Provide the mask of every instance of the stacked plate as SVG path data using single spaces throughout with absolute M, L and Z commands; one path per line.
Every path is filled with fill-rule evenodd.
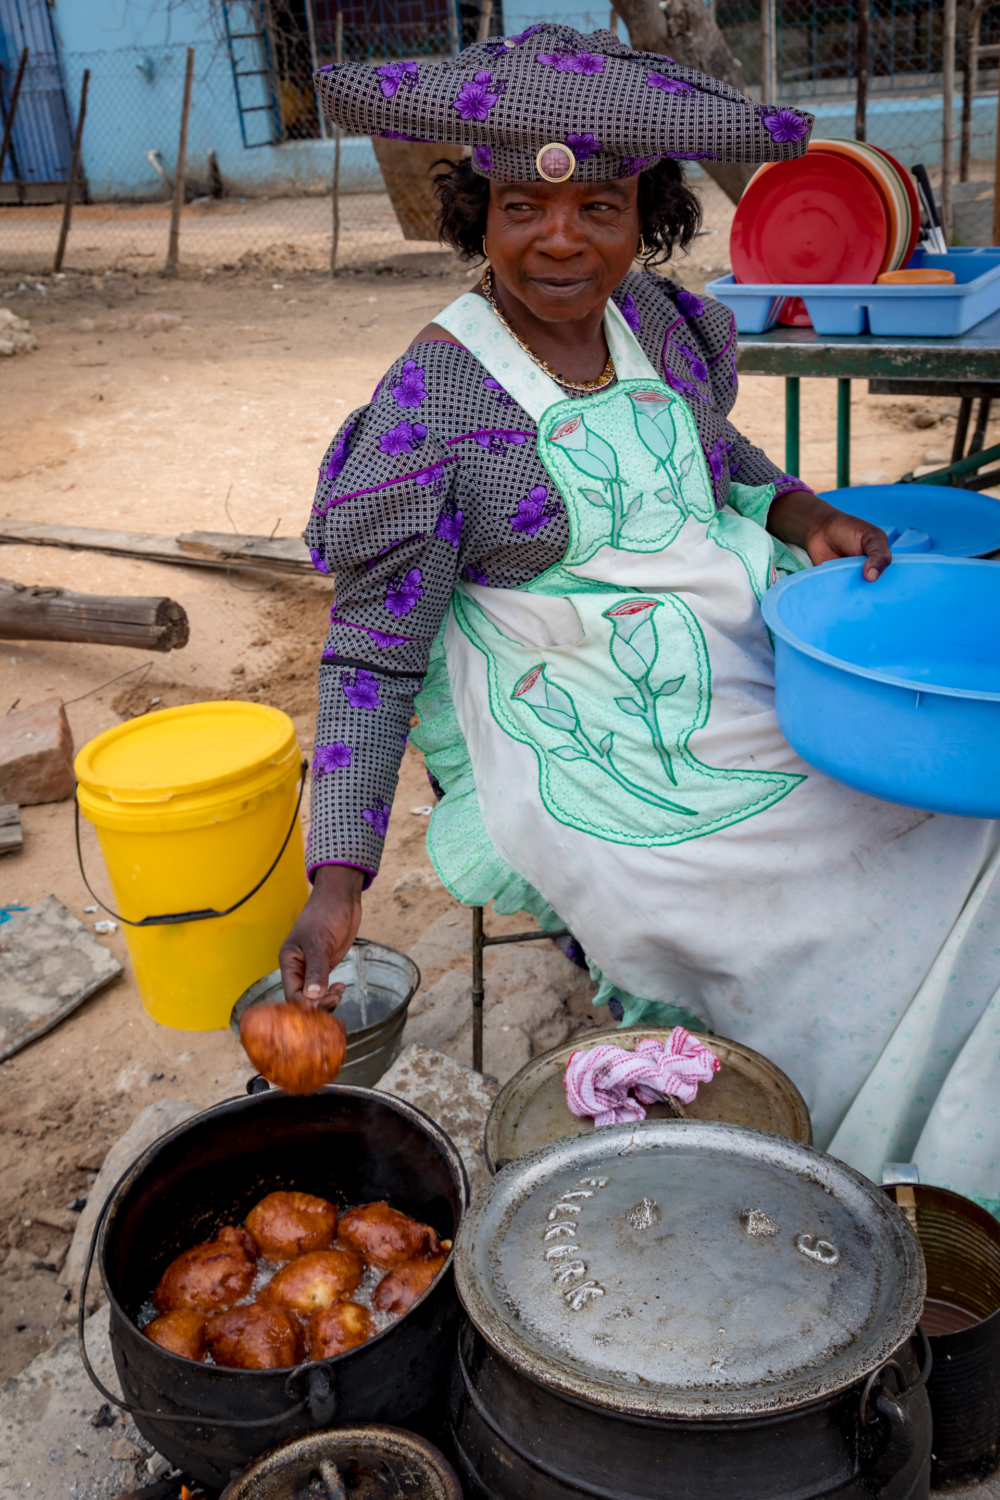
M 812 141 L 804 158 L 761 166 L 748 185 L 735 212 L 731 235 L 731 260 L 736 281 L 749 284 L 802 283 L 859 285 L 873 283 L 880 274 L 905 266 L 916 245 L 921 221 L 915 187 L 907 171 L 887 152 L 866 143 L 847 140 Z M 800 298 L 789 298 L 778 321 L 807 327 L 810 321 Z

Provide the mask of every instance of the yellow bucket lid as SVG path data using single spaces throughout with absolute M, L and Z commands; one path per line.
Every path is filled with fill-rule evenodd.
M 292 766 L 297 769 L 297 749 L 294 725 L 288 715 L 268 705 L 229 701 L 190 704 L 149 714 L 111 728 L 82 747 L 75 759 L 75 770 L 80 789 L 82 810 L 94 821 L 105 822 L 100 811 L 112 812 L 111 803 L 127 816 L 128 806 L 165 804 L 204 814 L 214 807 L 220 815 L 235 801 L 244 804 L 286 779 Z

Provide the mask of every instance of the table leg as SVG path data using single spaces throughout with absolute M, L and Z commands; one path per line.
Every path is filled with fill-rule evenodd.
M 837 379 L 837 488 L 845 488 L 850 486 L 850 442 L 851 438 L 850 425 L 851 379 Z
M 787 474 L 798 477 L 800 460 L 800 377 L 786 377 L 785 384 L 785 465 Z
M 483 970 L 484 936 L 482 906 L 473 906 L 472 911 L 472 1035 L 473 1069 L 481 1073 L 483 1069 L 483 1013 L 484 993 Z

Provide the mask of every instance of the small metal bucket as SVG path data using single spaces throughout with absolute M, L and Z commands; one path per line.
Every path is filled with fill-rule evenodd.
M 570 1056 L 577 1051 L 608 1043 L 632 1051 L 641 1039 L 668 1040 L 673 1028 L 636 1028 L 590 1032 L 531 1060 L 504 1085 L 493 1104 L 485 1128 L 485 1154 L 492 1173 L 507 1163 L 562 1137 L 593 1131 L 593 1121 L 573 1115 L 567 1107 L 563 1079 Z M 792 1081 L 767 1058 L 740 1043 L 712 1035 L 704 1038 L 706 1044 L 718 1057 L 722 1066 L 711 1082 L 700 1087 L 695 1101 L 691 1105 L 659 1104 L 647 1107 L 647 1119 L 653 1120 L 678 1116 L 737 1125 L 773 1133 L 811 1145 L 811 1122 L 805 1102 Z
M 374 1424 L 344 1427 L 292 1439 L 258 1458 L 227 1486 L 220 1500 L 298 1500 L 322 1493 L 335 1500 L 339 1491 L 353 1500 L 398 1500 L 404 1493 L 408 1500 L 462 1500 L 462 1493 L 455 1472 L 435 1446 L 410 1432 L 390 1426 Z
M 981 1481 L 1000 1468 L 1000 1223 L 987 1210 L 959 1194 L 934 1186 L 916 1183 L 884 1187 L 906 1214 L 920 1241 L 927 1269 L 927 1299 L 921 1321 L 933 1354 L 933 1369 L 927 1386 L 933 1417 L 932 1487 Z
M 345 982 L 345 993 L 336 1011 L 347 1027 L 347 1058 L 336 1079 L 338 1084 L 373 1088 L 399 1055 L 409 1004 L 420 983 L 420 970 L 406 954 L 359 937 L 344 960 L 330 973 L 330 982 Z M 235 1003 L 230 1018 L 230 1026 L 238 1038 L 241 1018 L 248 1007 L 260 1003 L 278 1003 L 283 995 L 280 972 L 276 970 L 251 985 Z

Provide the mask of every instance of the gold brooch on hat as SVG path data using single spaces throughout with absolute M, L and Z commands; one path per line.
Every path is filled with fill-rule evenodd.
M 541 178 L 552 183 L 560 183 L 569 179 L 575 171 L 576 159 L 571 149 L 564 144 L 552 142 L 545 145 L 538 151 L 536 158 L 536 166 Z

